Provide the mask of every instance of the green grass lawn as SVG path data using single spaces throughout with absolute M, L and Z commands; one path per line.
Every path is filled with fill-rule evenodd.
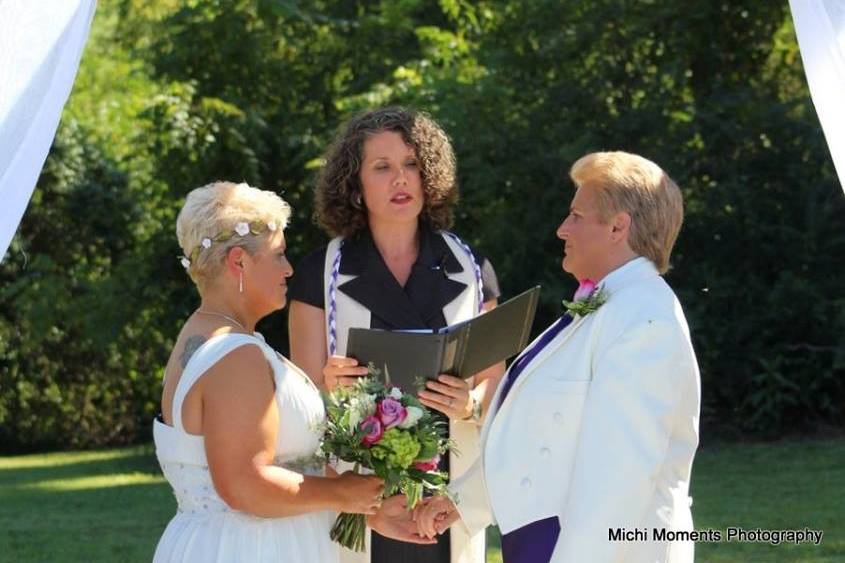
M 155 461 L 151 446 L 103 451 L 0 457 L 0 562 L 41 562 L 150 561 L 160 533 L 175 510 L 175 503 Z M 693 477 L 694 515 L 697 528 L 724 529 L 729 526 L 777 529 L 815 528 L 825 532 L 821 546 L 766 545 L 745 543 L 697 544 L 697 562 L 845 562 L 845 439 L 838 440 L 714 446 L 702 450 L 697 457 Z M 489 561 L 500 562 L 497 534 L 492 529 Z

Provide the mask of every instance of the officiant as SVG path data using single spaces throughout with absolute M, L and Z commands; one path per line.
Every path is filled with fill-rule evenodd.
M 496 306 L 500 291 L 492 263 L 448 230 L 457 198 L 455 159 L 450 140 L 439 125 L 423 113 L 397 108 L 381 108 L 350 119 L 329 148 L 316 186 L 315 217 L 332 241 L 307 255 L 298 265 L 290 285 L 289 327 L 291 359 L 327 391 L 339 385 L 350 385 L 368 369 L 345 355 L 349 328 L 357 327 L 395 330 L 435 329 L 466 320 Z M 467 470 L 479 454 L 479 423 L 505 369 L 502 362 L 477 374 L 468 381 L 443 374 L 420 392 L 420 401 L 449 419 L 449 432 L 460 454 L 441 460 L 441 467 L 455 478 Z M 484 531 L 471 536 L 458 529 L 441 537 L 437 545 L 409 545 L 373 534 L 366 555 L 344 551 L 343 561 L 423 563 L 483 563 L 485 559 Z

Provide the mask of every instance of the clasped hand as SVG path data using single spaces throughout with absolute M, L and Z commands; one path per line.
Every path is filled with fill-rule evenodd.
M 455 522 L 461 517 L 454 503 L 448 498 L 444 496 L 434 496 L 423 499 L 414 510 L 413 518 L 416 522 L 419 536 L 426 538 L 433 538 L 443 533 Z
M 414 513 L 406 508 L 407 498 L 400 494 L 384 499 L 384 480 L 373 475 L 362 475 L 349 471 L 339 475 L 331 467 L 327 467 L 327 475 L 336 479 L 341 483 L 338 508 L 344 512 L 366 514 L 368 526 L 383 536 L 400 541 L 419 544 L 436 544 L 435 536 L 425 537 L 419 533 L 417 524 L 414 519 Z
M 424 536 L 419 533 L 418 526 L 414 519 L 414 512 L 408 511 L 406 507 L 407 499 L 404 495 L 399 494 L 385 499 L 377 513 L 368 517 L 367 524 L 381 535 L 395 540 L 419 544 L 432 544 L 437 543 L 433 536 Z

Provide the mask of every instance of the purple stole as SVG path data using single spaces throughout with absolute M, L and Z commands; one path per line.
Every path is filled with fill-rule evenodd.
M 503 535 L 501 540 L 503 563 L 545 563 L 550 561 L 560 530 L 559 519 L 555 516 L 530 523 L 509 533 Z M 545 346 L 569 325 L 574 318 L 567 312 L 532 346 L 516 360 L 509 370 L 500 397 L 499 406 L 500 408 L 516 380 L 525 368 Z

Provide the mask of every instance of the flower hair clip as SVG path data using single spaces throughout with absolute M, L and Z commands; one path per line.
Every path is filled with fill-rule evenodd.
M 213 244 L 227 241 L 231 239 L 235 236 L 244 237 L 248 235 L 259 235 L 268 230 L 274 233 L 278 228 L 276 221 L 270 221 L 266 223 L 258 221 L 247 222 L 243 221 L 235 224 L 233 229 L 224 231 L 212 237 L 205 237 L 201 240 L 200 245 L 196 246 L 187 256 L 182 256 L 178 257 L 183 267 L 188 270 L 198 257 L 201 251 L 210 248 Z

